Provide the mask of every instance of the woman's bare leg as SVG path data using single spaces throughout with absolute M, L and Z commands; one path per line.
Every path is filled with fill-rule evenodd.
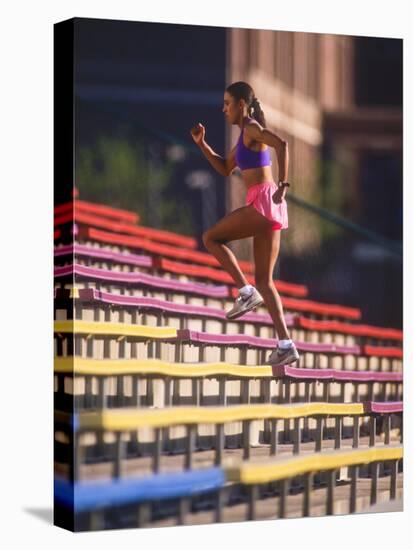
M 268 309 L 270 315 L 274 323 L 278 339 L 290 339 L 287 327 L 285 322 L 283 308 L 281 299 L 273 281 L 273 270 L 279 253 L 281 233 L 281 230 L 272 231 L 271 228 L 263 233 L 258 234 L 254 237 L 253 242 L 255 266 L 255 283 L 257 288 L 261 294 Z
M 253 205 L 249 205 L 237 209 L 228 214 L 220 220 L 203 234 L 203 242 L 208 251 L 215 256 L 222 266 L 232 277 L 238 288 L 245 286 L 248 282 L 245 276 L 239 267 L 237 259 L 229 247 L 224 244 L 225 241 L 230 241 L 237 240 L 253 236 L 266 231 L 271 226 L 271 222 L 254 209 Z

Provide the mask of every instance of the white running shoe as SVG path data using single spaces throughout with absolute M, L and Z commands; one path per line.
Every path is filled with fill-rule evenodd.
M 226 313 L 226 318 L 231 320 L 236 319 L 240 317 L 246 313 L 252 310 L 263 303 L 265 303 L 261 295 L 255 287 L 251 295 L 246 297 L 240 294 L 236 300 L 233 308 Z
M 300 357 L 294 343 L 288 348 L 284 349 L 278 347 L 270 353 L 269 359 L 264 363 L 276 367 L 292 363 L 299 360 Z

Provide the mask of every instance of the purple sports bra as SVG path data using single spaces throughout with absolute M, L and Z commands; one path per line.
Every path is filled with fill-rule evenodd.
M 269 148 L 263 151 L 254 151 L 244 145 L 243 140 L 243 129 L 242 129 L 238 140 L 236 150 L 235 157 L 237 165 L 241 170 L 260 167 L 269 165 L 270 166 L 272 165 Z

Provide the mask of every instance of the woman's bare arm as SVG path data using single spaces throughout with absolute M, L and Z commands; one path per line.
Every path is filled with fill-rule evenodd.
M 237 145 L 235 145 L 231 150 L 228 155 L 226 159 L 227 171 L 227 176 L 229 176 L 237 165 L 236 163 L 235 156 L 236 149 Z
M 197 144 L 209 162 L 217 172 L 224 176 L 228 176 L 236 166 L 235 157 L 235 146 L 230 152 L 227 158 L 222 157 L 213 151 L 213 150 L 206 142 L 204 138 L 205 136 L 205 127 L 200 123 L 199 123 L 191 129 L 191 135 L 196 144 Z
M 235 153 L 236 147 L 235 145 L 226 158 L 222 157 L 213 151 L 211 147 L 205 142 L 198 145 L 210 163 L 215 169 L 219 173 L 224 176 L 229 176 L 233 170 L 236 166 Z
M 201 150 L 207 159 L 216 171 L 222 175 L 225 176 L 229 175 L 227 165 L 227 160 L 216 153 L 212 149 L 205 141 L 198 144 Z

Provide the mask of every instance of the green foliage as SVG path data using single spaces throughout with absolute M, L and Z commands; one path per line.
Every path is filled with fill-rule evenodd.
M 320 183 L 315 186 L 314 195 L 311 202 L 329 211 L 338 215 L 342 215 L 343 208 L 345 199 L 344 178 L 346 172 L 345 168 L 336 160 L 324 160 L 318 159 L 316 165 L 316 170 L 317 176 L 316 180 Z M 341 236 L 344 230 L 339 225 L 331 223 L 331 221 L 324 219 L 320 216 L 317 223 L 318 223 L 323 241 L 333 239 Z
M 101 135 L 93 145 L 80 147 L 77 153 L 76 164 L 76 185 L 79 190 L 80 199 L 125 209 L 139 214 L 142 225 L 153 227 L 154 219 L 149 207 L 150 201 L 151 185 L 157 185 L 156 192 L 159 196 L 158 207 L 159 228 L 189 235 L 194 235 L 194 226 L 190 205 L 174 197 L 168 198 L 167 191 L 173 170 L 173 162 L 166 159 L 155 164 L 148 160 L 146 145 L 143 141 L 131 141 L 125 138 Z

